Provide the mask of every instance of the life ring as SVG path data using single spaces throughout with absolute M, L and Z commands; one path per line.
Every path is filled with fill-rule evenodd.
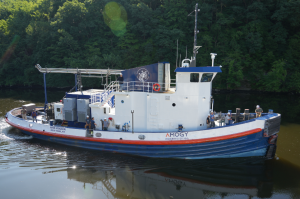
M 153 90 L 156 91 L 160 91 L 160 87 L 161 88 L 159 84 L 157 83 L 153 85 Z

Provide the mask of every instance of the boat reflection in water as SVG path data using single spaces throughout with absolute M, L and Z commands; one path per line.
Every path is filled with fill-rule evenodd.
M 67 168 L 68 178 L 84 183 L 89 183 L 93 185 L 93 189 L 100 190 L 109 198 L 134 198 L 132 199 L 144 198 L 210 198 L 230 196 L 230 195 L 243 196 L 243 198 L 262 197 L 272 197 L 273 182 L 269 177 L 273 175 L 263 159 L 252 158 L 242 159 L 229 159 L 190 161 L 164 160 L 160 160 L 146 159 L 141 167 L 141 159 L 137 165 L 132 165 L 132 158 L 130 157 L 130 165 L 125 166 L 123 163 L 118 166 L 114 161 L 111 168 L 106 167 L 88 166 L 82 166 L 75 169 L 71 168 Z

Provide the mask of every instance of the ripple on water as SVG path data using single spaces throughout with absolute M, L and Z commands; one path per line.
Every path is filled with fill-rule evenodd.
M 10 126 L 5 121 L 3 117 L 0 120 L 1 133 L 0 131 L 0 154 L 1 152 L 0 161 L 0 168 L 5 169 L 10 168 L 6 165 L 13 165 L 17 162 L 19 167 L 31 167 L 35 169 L 49 169 L 67 167 L 67 153 L 64 151 L 58 151 L 54 149 L 49 150 L 49 146 L 44 146 L 37 142 L 30 136 L 24 134 L 19 130 Z

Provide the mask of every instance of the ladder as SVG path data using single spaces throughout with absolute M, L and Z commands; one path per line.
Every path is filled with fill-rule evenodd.
M 112 91 L 102 102 L 99 106 L 100 107 L 104 106 L 107 102 L 108 104 L 108 102 L 114 95 L 114 94 Z
M 106 88 L 103 90 L 107 91 L 113 91 L 111 92 L 115 91 L 119 91 L 119 82 L 117 81 L 111 81 L 109 85 L 105 87 Z

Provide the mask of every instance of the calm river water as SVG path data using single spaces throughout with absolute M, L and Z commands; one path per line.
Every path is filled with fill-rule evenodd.
M 42 106 L 45 98 L 42 90 L 10 90 L 6 89 L 0 91 L 0 199 L 14 199 L 25 198 L 36 199 L 61 198 L 65 199 L 116 198 L 148 199 L 157 198 L 173 199 L 182 198 L 186 199 L 219 198 L 300 198 L 300 97 L 291 95 L 251 94 L 240 93 L 236 94 L 214 94 L 215 102 L 215 110 L 223 111 L 249 108 L 253 113 L 255 105 L 259 104 L 265 112 L 269 109 L 282 113 L 282 123 L 279 135 L 276 158 L 272 160 L 266 160 L 255 158 L 246 158 L 195 161 L 150 159 L 96 151 L 90 151 L 51 143 L 33 139 L 7 124 L 4 120 L 5 113 L 13 108 L 32 102 Z M 50 92 L 48 93 L 49 101 L 56 101 L 64 96 L 64 92 Z

